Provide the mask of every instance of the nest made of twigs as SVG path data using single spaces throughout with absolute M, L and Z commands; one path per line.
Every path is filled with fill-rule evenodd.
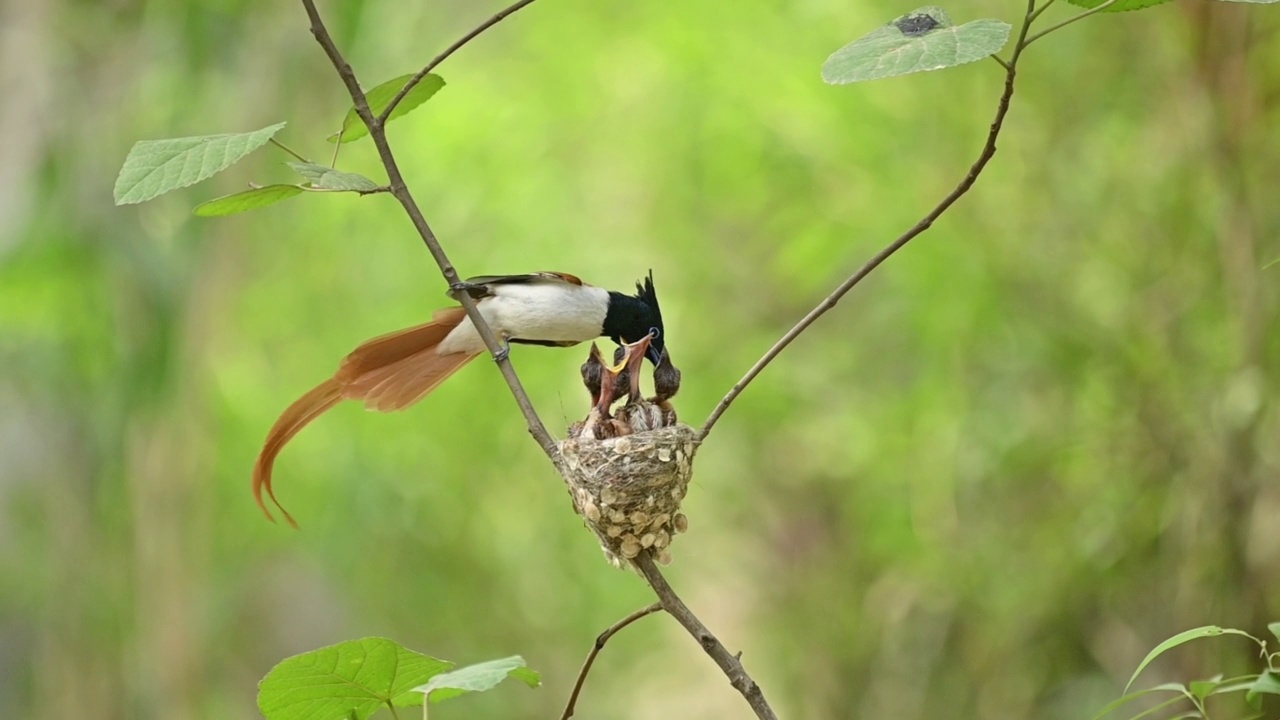
M 654 428 L 647 419 L 655 415 L 641 407 L 650 403 L 642 401 L 631 406 L 635 411 L 620 416 L 629 415 L 644 425 L 638 432 L 600 440 L 591 433 L 578 433 L 559 443 L 561 473 L 568 484 L 575 508 L 599 539 L 607 559 L 617 567 L 626 567 L 643 549 L 652 548 L 658 563 L 667 564 L 671 561 L 670 545 L 675 534 L 687 529 L 687 519 L 679 512 L 689 484 L 696 446 L 694 429 L 671 418 L 672 423 Z

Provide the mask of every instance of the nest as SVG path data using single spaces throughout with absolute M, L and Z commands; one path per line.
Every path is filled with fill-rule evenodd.
M 559 443 L 561 473 L 566 480 L 575 508 L 599 539 L 606 558 L 617 567 L 626 567 L 642 550 L 651 549 L 657 562 L 665 565 L 671 562 L 670 546 L 675 534 L 687 530 L 687 518 L 679 511 L 691 477 L 696 444 L 694 429 L 675 420 L 674 412 L 664 411 L 645 401 L 638 401 L 619 411 L 617 420 L 631 427 L 634 432 L 616 437 L 599 438 L 581 423 L 572 428 L 569 438 Z

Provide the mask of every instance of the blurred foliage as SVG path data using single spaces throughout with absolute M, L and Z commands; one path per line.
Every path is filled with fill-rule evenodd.
M 728 412 L 702 450 L 670 579 L 714 631 L 743 657 L 784 718 L 1086 718 L 1115 696 L 1144 652 L 1179 629 L 1212 623 L 1258 632 L 1280 613 L 1280 339 L 1277 300 L 1280 212 L 1269 191 L 1280 184 L 1280 16 L 1263 8 L 1182 0 L 1154 10 L 1092 19 L 1036 44 L 1025 60 L 1000 153 L 973 193 L 787 351 Z M 281 456 L 276 481 L 302 532 L 264 522 L 249 494 L 250 465 L 274 416 L 364 338 L 419 322 L 445 301 L 440 276 L 391 197 L 304 196 L 245 216 L 193 218 L 195 203 L 258 183 L 292 181 L 283 155 L 269 148 L 209 182 L 132 208 L 111 207 L 114 174 L 134 140 L 250 130 L 287 118 L 281 140 L 320 160 L 349 103 L 295 2 L 0 0 L 0 83 L 6 102 L 0 184 L 0 620 L 0 715 L 30 718 L 254 718 L 255 682 L 283 656 L 352 637 L 385 635 L 430 654 L 466 662 L 519 652 L 544 674 L 541 690 L 469 700 L 476 717 L 546 718 L 558 712 L 595 634 L 651 597 L 640 579 L 607 567 L 491 367 L 478 362 L 408 413 L 380 416 L 344 405 L 305 431 Z M 830 0 L 652 3 L 545 0 L 503 23 L 439 68 L 449 86 L 389 130 L 407 181 L 463 275 L 561 268 L 614 288 L 655 269 L 674 358 L 686 374 L 678 409 L 696 422 L 776 338 L 854 267 L 916 220 L 960 178 L 980 146 L 1002 79 L 995 62 L 841 89 L 823 85 L 818 71 L 831 51 L 911 7 Z M 747 707 L 675 623 L 656 618 L 616 636 L 594 671 L 578 712 L 593 718 L 746 717 Z M 345 0 L 323 8 L 366 87 L 410 71 L 498 8 L 457 1 Z M 550 427 L 562 427 L 586 411 L 576 372 L 586 349 L 518 348 L 513 359 Z M 1179 649 L 1148 669 L 1151 680 L 1238 673 L 1252 658 L 1220 642 Z M 985 0 L 952 10 L 956 20 L 1016 17 L 1022 6 Z M 343 169 L 382 178 L 368 141 L 345 147 Z

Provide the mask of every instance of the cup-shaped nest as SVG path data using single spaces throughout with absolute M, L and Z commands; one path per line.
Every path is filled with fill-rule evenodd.
M 671 561 L 670 545 L 675 534 L 687 529 L 687 519 L 679 511 L 689 483 L 696 446 L 694 429 L 671 418 L 670 424 L 663 422 L 665 414 L 646 401 L 639 401 L 618 412 L 619 419 L 630 424 L 635 432 L 599 440 L 593 433 L 579 431 L 560 443 L 559 468 L 567 483 L 576 509 L 599 539 L 607 559 L 617 567 L 626 567 L 643 549 L 651 549 L 658 563 L 667 564 Z

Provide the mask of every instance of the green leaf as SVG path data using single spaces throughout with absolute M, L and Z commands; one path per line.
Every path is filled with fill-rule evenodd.
M 195 184 L 227 168 L 270 140 L 286 123 L 282 122 L 253 132 L 155 140 L 137 142 L 127 155 L 114 187 L 114 200 L 116 205 L 140 203 L 170 191 Z
M 444 87 L 445 82 L 441 76 L 434 74 L 428 74 L 414 88 L 409 91 L 389 116 L 387 122 L 398 118 L 417 108 Z M 366 93 L 366 98 L 372 113 L 375 117 L 381 114 L 396 95 L 412 78 L 414 74 L 407 74 L 380 84 Z M 341 133 L 336 133 L 327 138 L 332 142 L 340 139 L 343 144 L 367 136 L 368 130 L 353 106 L 344 117 Z
M 1143 9 L 1169 2 L 1169 0 L 1119 0 L 1100 12 L 1107 13 L 1122 12 Z M 1072 4 L 1079 7 L 1091 9 L 1103 4 L 1107 0 L 1067 0 Z M 1266 2 L 1274 2 L 1278 0 L 1262 0 Z M 1247 1 L 1257 1 L 1255 0 L 1243 0 Z
M 360 174 L 339 171 L 319 164 L 290 162 L 288 166 L 310 181 L 312 186 L 318 189 L 338 191 L 369 192 L 377 190 L 379 186 L 372 180 Z
M 980 19 L 956 27 L 941 7 L 925 6 L 902 16 L 833 53 L 823 65 L 823 80 L 830 84 L 844 84 L 940 69 L 980 60 L 999 51 L 1007 42 L 1011 29 L 1009 24 L 993 19 Z
M 531 687 L 537 687 L 540 683 L 540 675 L 527 667 L 522 657 L 512 656 L 506 658 L 480 663 L 437 675 L 421 686 L 412 689 L 422 693 L 434 703 L 471 692 L 483 692 L 493 688 L 508 677 L 519 679 Z
M 418 700 L 412 689 L 451 668 L 452 664 L 407 649 L 388 639 L 374 637 L 340 643 L 286 659 L 274 667 L 259 684 L 258 707 L 268 720 L 323 720 L 346 717 L 365 720 L 381 706 L 391 703 L 398 705 L 416 704 Z
M 1229 628 L 1225 629 L 1217 626 L 1204 626 L 1176 634 L 1158 645 L 1143 659 L 1125 686 L 1126 693 L 1143 670 L 1160 655 L 1173 648 L 1196 639 L 1219 636 L 1225 634 L 1231 634 L 1240 635 L 1252 638 L 1249 634 L 1239 630 Z
M 201 203 L 194 208 L 194 214 L 203 217 L 225 216 L 243 212 L 279 202 L 302 193 L 304 189 L 296 185 L 276 184 L 261 187 L 238 193 L 217 198 Z
M 1256 710 L 1261 709 L 1261 695 L 1265 694 L 1280 695 L 1280 677 L 1269 671 L 1260 674 L 1247 692 L 1246 695 L 1246 701 Z
M 1211 679 L 1199 681 L 1193 681 L 1188 684 L 1189 693 L 1201 702 L 1216 689 L 1222 682 L 1223 676 L 1220 674 Z
M 1096 714 L 1092 720 L 1099 720 L 1119 708 L 1139 698 L 1159 692 L 1174 692 L 1182 695 L 1187 691 L 1180 683 L 1166 683 L 1157 686 L 1126 694 L 1105 706 Z M 1172 702 L 1176 702 L 1180 698 L 1175 698 Z
M 1268 628 L 1273 635 L 1277 638 L 1277 641 L 1280 641 L 1280 622 L 1273 622 L 1268 625 Z M 1280 259 L 1278 259 L 1270 264 L 1275 264 L 1280 262 Z

